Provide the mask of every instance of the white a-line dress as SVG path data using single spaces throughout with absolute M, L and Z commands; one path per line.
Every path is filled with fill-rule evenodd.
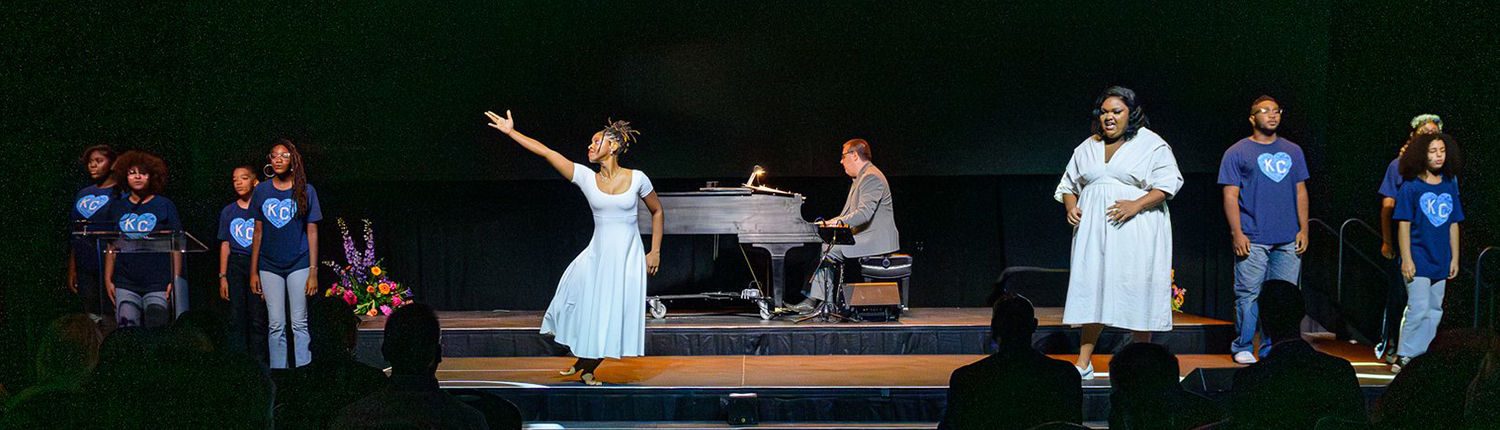
M 1091 137 L 1076 147 L 1053 197 L 1061 202 L 1064 194 L 1077 194 L 1082 218 L 1072 237 L 1069 285 L 1063 320 L 1066 325 L 1097 324 L 1138 331 L 1169 331 L 1172 326 L 1171 306 L 1172 236 L 1170 216 L 1166 202 L 1145 210 L 1118 227 L 1108 220 L 1107 208 L 1119 200 L 1133 200 L 1159 189 L 1172 198 L 1184 183 L 1170 146 L 1157 133 L 1142 127 L 1133 139 L 1123 142 L 1106 164 L 1104 142 Z
M 575 163 L 571 181 L 582 190 L 592 210 L 594 226 L 591 242 L 571 263 L 561 277 L 555 295 L 544 316 L 540 331 L 544 334 L 555 334 L 556 342 L 569 346 L 574 355 L 581 358 L 616 358 L 644 355 L 644 336 L 647 265 L 637 217 L 637 206 L 642 198 L 650 194 L 654 189 L 645 174 L 637 170 L 632 171 L 631 185 L 625 192 L 613 195 L 600 191 L 592 169 Z

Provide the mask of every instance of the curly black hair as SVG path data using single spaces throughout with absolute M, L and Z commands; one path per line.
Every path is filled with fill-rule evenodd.
M 1110 86 L 1096 100 L 1093 106 L 1091 124 L 1091 131 L 1102 138 L 1102 125 L 1098 119 L 1102 112 L 1101 106 L 1104 101 L 1111 97 L 1118 98 L 1125 104 L 1129 112 L 1128 119 L 1128 124 L 1121 139 L 1127 141 L 1133 139 L 1140 129 L 1149 126 L 1149 121 L 1138 101 L 1134 91 L 1120 86 Z
M 1419 134 L 1410 139 L 1399 160 L 1398 169 L 1403 179 L 1408 180 L 1416 178 L 1419 174 L 1427 169 L 1428 161 L 1428 149 L 1433 141 L 1442 141 L 1445 145 L 1446 158 L 1443 166 L 1437 173 L 1447 178 L 1451 176 L 1455 177 L 1461 174 L 1462 165 L 1458 145 L 1452 136 L 1444 133 L 1436 134 Z
M 143 192 L 148 195 L 157 195 L 162 193 L 166 184 L 168 171 L 165 163 L 160 157 L 144 151 L 132 150 L 121 154 L 111 166 L 117 184 L 128 184 L 127 180 L 129 171 L 138 170 L 148 175 L 147 187 Z

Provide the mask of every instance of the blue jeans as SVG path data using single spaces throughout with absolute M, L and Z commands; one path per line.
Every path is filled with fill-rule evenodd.
M 260 281 L 268 315 L 267 321 L 270 369 L 288 369 L 288 343 L 295 345 L 295 368 L 308 364 L 310 360 L 308 323 L 306 285 L 309 275 L 309 269 L 304 268 L 282 276 L 274 272 L 259 270 Z M 286 328 L 290 318 L 291 338 L 289 342 Z
M 1276 245 L 1258 244 L 1252 243 L 1248 257 L 1237 258 L 1234 267 L 1235 282 L 1234 283 L 1237 336 L 1231 346 L 1232 352 L 1253 351 L 1254 338 L 1260 327 L 1257 300 L 1263 283 L 1268 280 L 1282 280 L 1298 284 L 1301 258 L 1295 251 L 1294 243 L 1287 243 Z M 1259 357 L 1265 357 L 1271 349 L 1271 340 L 1262 333 L 1260 344 Z
M 1425 353 L 1430 343 L 1434 338 L 1443 313 L 1442 305 L 1445 294 L 1446 280 L 1434 280 L 1424 277 L 1415 277 L 1406 285 L 1408 297 L 1407 304 L 1401 327 L 1401 339 L 1396 354 L 1401 357 L 1415 357 Z

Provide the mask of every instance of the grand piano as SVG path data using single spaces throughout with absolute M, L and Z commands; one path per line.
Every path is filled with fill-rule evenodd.
M 657 192 L 666 214 L 664 228 L 666 235 L 736 235 L 739 243 L 766 250 L 770 254 L 772 298 L 776 308 L 784 308 L 783 297 L 785 286 L 785 257 L 789 250 L 809 244 L 821 243 L 816 227 L 802 218 L 801 207 L 805 199 L 802 195 L 759 186 L 726 188 L 715 187 L 689 192 Z M 651 234 L 650 215 L 644 204 L 640 206 L 639 212 L 641 235 Z

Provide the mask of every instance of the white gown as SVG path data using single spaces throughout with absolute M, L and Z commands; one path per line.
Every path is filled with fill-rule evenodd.
M 583 191 L 593 213 L 594 229 L 590 243 L 568 267 L 560 279 L 556 293 L 544 316 L 540 331 L 544 334 L 555 334 L 556 342 L 569 346 L 575 356 L 582 358 L 616 358 L 644 355 L 644 335 L 647 270 L 644 247 L 637 221 L 637 206 L 642 198 L 650 194 L 654 189 L 645 174 L 637 170 L 633 171 L 630 188 L 618 195 L 606 194 L 599 189 L 592 170 L 575 162 L 571 181 Z
M 1170 147 L 1158 134 L 1142 127 L 1134 138 L 1122 144 L 1106 164 L 1104 142 L 1091 137 L 1076 147 L 1054 196 L 1060 202 L 1064 194 L 1076 194 L 1083 217 L 1073 233 L 1069 284 L 1063 322 L 1072 325 L 1100 323 L 1108 326 L 1138 331 L 1169 331 L 1172 326 L 1171 306 L 1172 236 L 1170 217 L 1166 202 L 1140 213 L 1122 225 L 1114 227 L 1107 218 L 1107 208 L 1119 200 L 1134 200 L 1155 189 L 1164 191 L 1170 200 L 1184 183 Z

